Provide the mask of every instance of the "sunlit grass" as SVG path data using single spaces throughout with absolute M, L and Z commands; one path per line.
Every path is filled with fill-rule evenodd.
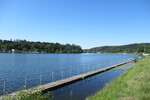
M 129 69 L 123 74 L 115 80 L 108 84 L 100 91 L 94 95 L 90 97 L 89 97 L 85 100 L 150 100 L 150 56 L 146 56 L 148 57 L 143 57 L 143 58 L 138 60 L 137 64 L 133 67 Z

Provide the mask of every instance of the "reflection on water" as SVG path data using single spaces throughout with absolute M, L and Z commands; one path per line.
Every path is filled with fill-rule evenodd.
M 111 81 L 116 77 L 123 73 L 125 71 L 117 70 L 109 70 L 109 71 L 93 76 L 75 83 L 65 87 L 59 89 L 54 91 L 53 93 L 54 95 L 54 100 L 85 100 L 85 98 L 94 94 L 98 91 L 103 87 L 107 84 L 106 83 L 110 82 Z

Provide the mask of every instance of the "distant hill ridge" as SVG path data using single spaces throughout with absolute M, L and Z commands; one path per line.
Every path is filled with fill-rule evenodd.
M 150 43 L 136 43 L 132 44 L 118 46 L 104 46 L 96 47 L 89 49 L 84 49 L 84 52 L 93 53 L 91 52 L 96 53 L 100 52 L 103 53 L 144 53 L 142 52 L 146 53 L 150 53 Z

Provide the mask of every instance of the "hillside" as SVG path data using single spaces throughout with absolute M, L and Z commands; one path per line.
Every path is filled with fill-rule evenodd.
M 58 43 L 42 42 L 35 42 L 23 40 L 13 40 L 15 41 L 9 40 L 0 40 L 0 52 L 8 53 L 6 52 L 12 53 L 10 52 L 19 53 L 81 53 L 83 52 L 81 47 L 77 45 L 71 44 L 73 45 L 69 44 L 65 44 L 65 45 Z
M 104 53 L 141 53 L 145 52 L 146 53 L 150 53 L 150 43 L 138 43 L 140 44 L 136 43 L 134 44 L 125 45 L 119 46 L 105 46 L 97 47 L 89 49 L 85 49 L 84 52 L 87 53 L 85 52 L 89 53 L 93 53 L 91 52 L 95 53 L 99 52 Z

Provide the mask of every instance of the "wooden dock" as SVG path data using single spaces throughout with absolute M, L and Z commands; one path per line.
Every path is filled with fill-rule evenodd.
M 54 82 L 53 82 L 46 84 L 35 87 L 36 91 L 34 92 L 40 91 L 44 92 L 44 93 L 48 91 L 52 91 L 57 89 L 68 85 L 73 83 L 84 79 L 97 74 L 110 70 L 117 67 L 128 63 L 131 62 L 136 61 L 134 60 L 136 59 L 132 60 L 118 64 L 108 67 L 93 71 L 79 75 L 64 79 Z M 15 95 L 19 92 L 14 92 L 16 93 L 12 93 L 9 95 Z M 0 99 L 1 100 L 1 96 Z
M 118 64 L 108 67 L 97 70 L 90 72 L 75 76 L 61 80 L 54 82 L 53 82 L 46 84 L 38 86 L 37 89 L 44 91 L 42 92 L 52 91 L 56 89 L 60 88 L 73 83 L 84 79 L 97 74 L 110 70 L 114 68 L 128 63 L 132 61 L 134 61 L 135 60 L 131 60 L 131 61 L 129 61 Z

